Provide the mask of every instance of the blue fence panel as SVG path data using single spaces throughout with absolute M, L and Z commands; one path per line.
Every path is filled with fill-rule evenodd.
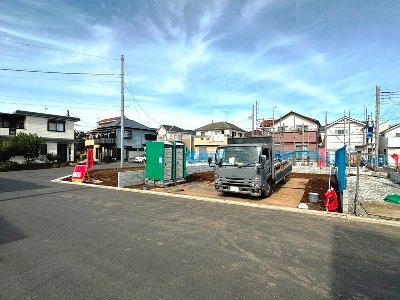
M 338 169 L 337 174 L 337 178 L 339 187 L 339 191 L 341 192 L 346 189 L 346 178 L 345 174 L 346 166 L 346 146 L 343 147 L 335 151 L 335 165 Z

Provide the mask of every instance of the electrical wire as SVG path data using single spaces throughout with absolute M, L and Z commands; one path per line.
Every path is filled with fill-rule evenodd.
M 117 58 L 113 58 L 100 56 L 83 53 L 70 50 L 65 50 L 54 48 L 36 45 L 24 42 L 15 41 L 7 38 L 0 38 L 1 40 L 14 43 L 32 47 L 41 48 L 43 49 L 56 51 L 68 53 L 75 54 L 92 57 L 105 59 L 112 60 L 120 60 Z
M 54 105 L 40 104 L 22 103 L 10 102 L 6 102 L 0 101 L 0 103 L 4 104 L 15 105 L 34 106 L 46 107 L 61 108 L 71 108 L 88 110 L 101 111 L 119 111 L 119 109 L 111 110 L 109 105 L 108 107 L 103 109 L 101 108 L 88 107 L 76 106 L 64 106 Z
M 151 117 L 142 107 L 137 100 L 133 95 L 133 93 L 130 87 L 130 81 L 129 76 L 127 72 L 127 70 L 125 67 L 125 73 L 127 77 L 129 85 L 129 87 L 125 82 L 124 86 L 126 87 L 130 94 L 134 102 L 149 118 L 159 127 L 162 125 L 160 124 Z
M 4 76 L 0 75 L 0 78 L 7 78 L 16 79 L 20 79 L 27 80 L 25 79 L 32 80 L 42 80 L 61 81 L 82 81 L 82 79 L 67 79 L 51 78 L 47 78 L 45 79 L 41 78 L 27 77 L 9 76 Z M 90 82 L 95 82 L 108 83 L 119 82 L 121 81 L 111 80 L 90 80 Z
M 111 73 L 97 73 L 77 72 L 68 72 L 54 71 L 50 71 L 30 70 L 22 69 L 6 68 L 0 68 L 0 71 L 6 71 L 23 72 L 36 73 L 49 74 L 53 74 L 72 75 L 83 75 L 102 76 L 114 76 L 118 75 L 119 76 L 121 74 Z

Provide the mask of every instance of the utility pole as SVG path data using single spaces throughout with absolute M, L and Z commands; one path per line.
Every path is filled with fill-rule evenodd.
M 376 102 L 375 121 L 375 148 L 376 162 L 377 167 L 378 165 L 379 145 L 379 125 L 380 119 L 379 121 L 380 111 L 380 88 L 377 84 L 376 89 Z
M 324 126 L 325 125 L 324 140 L 324 145 L 323 145 L 325 149 L 326 152 L 327 144 L 327 111 L 325 114 L 325 122 Z
M 274 109 L 276 108 L 273 104 L 272 110 L 273 108 L 272 124 L 272 138 L 273 136 L 272 143 L 272 155 L 274 155 L 274 146 L 275 142 L 274 135 L 274 128 L 275 124 L 274 115 Z M 274 157 L 271 158 L 273 164 L 274 161 Z
M 124 57 L 125 56 L 121 55 L 121 112 L 120 123 L 121 127 L 120 140 L 121 154 L 121 158 L 120 167 L 123 168 L 124 166 Z
M 251 135 L 253 138 L 254 134 L 254 121 L 255 123 L 254 114 L 254 104 L 252 107 L 252 133 Z

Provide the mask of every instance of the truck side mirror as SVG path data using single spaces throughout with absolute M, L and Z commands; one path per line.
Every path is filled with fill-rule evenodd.
M 261 155 L 260 160 L 260 164 L 264 165 L 266 162 L 266 156 L 265 155 Z

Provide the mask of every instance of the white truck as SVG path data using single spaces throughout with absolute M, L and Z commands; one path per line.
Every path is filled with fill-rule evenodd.
M 252 196 L 262 196 L 266 198 L 271 195 L 273 186 L 278 183 L 286 181 L 289 173 L 292 169 L 292 165 L 289 161 L 281 159 L 274 159 L 273 150 L 271 149 L 272 141 L 272 137 L 250 137 L 248 138 L 228 138 L 228 144 L 219 146 L 216 151 L 214 160 L 209 157 L 209 165 L 214 167 L 215 177 L 215 189 L 224 193 L 233 193 L 248 194 Z

